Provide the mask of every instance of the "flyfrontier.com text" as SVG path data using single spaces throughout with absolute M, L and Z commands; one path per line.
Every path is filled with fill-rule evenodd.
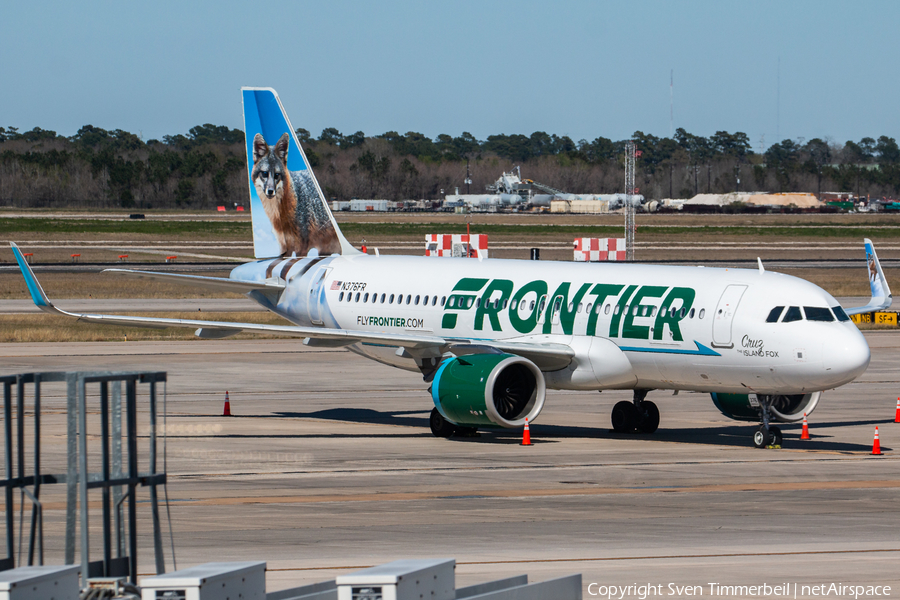
M 696 597 L 707 596 L 715 598 L 735 597 L 786 598 L 810 598 L 827 597 L 846 598 L 891 597 L 891 586 L 832 583 L 808 584 L 790 583 L 751 585 L 729 585 L 717 582 L 710 582 L 703 585 L 655 584 L 634 584 L 622 586 L 600 584 L 595 582 L 588 585 L 588 596 L 620 600 L 627 598 L 636 598 L 643 600 L 653 597 Z

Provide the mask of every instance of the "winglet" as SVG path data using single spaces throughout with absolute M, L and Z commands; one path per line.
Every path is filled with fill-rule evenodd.
M 890 289 L 875 251 L 873 243 L 869 238 L 864 239 L 867 263 L 867 269 L 871 292 L 871 298 L 868 304 L 862 307 L 852 308 L 844 311 L 849 315 L 870 312 L 880 310 L 884 310 L 890 307 L 892 303 L 892 295 Z
M 22 273 L 33 301 L 38 308 L 51 312 L 55 312 L 55 308 L 48 298 L 35 276 L 30 266 L 25 259 L 17 245 L 13 242 L 10 243 L 13 253 Z

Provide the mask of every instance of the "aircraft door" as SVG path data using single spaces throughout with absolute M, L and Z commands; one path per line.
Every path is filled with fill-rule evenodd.
M 536 307 L 537 311 L 537 324 L 543 324 L 545 320 L 545 315 L 544 311 L 547 299 L 547 295 L 542 295 L 537 301 Z
M 716 308 L 713 321 L 713 346 L 723 348 L 732 348 L 734 344 L 732 340 L 732 324 L 735 313 L 743 294 L 748 286 L 745 285 L 731 285 L 727 286 L 720 299 Z
M 551 323 L 557 326 L 560 322 L 560 313 L 562 308 L 563 298 L 558 296 L 554 301 L 551 314 Z
M 313 324 L 320 325 L 323 323 L 321 316 L 321 306 L 324 302 L 324 294 L 323 283 L 331 268 L 321 268 L 316 272 L 311 280 L 307 302 L 308 313 L 310 320 Z

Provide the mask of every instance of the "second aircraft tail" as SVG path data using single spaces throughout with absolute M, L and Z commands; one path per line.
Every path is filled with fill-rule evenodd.
M 848 309 L 845 312 L 849 315 L 881 310 L 885 310 L 891 306 L 892 302 L 892 295 L 887 281 L 879 261 L 872 242 L 869 238 L 865 238 L 864 242 L 866 254 L 867 270 L 871 293 L 871 299 L 867 305 L 860 307 Z

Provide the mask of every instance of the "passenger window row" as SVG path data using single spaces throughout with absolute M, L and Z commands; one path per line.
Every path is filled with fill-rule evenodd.
M 777 323 L 781 317 L 780 322 L 785 323 L 804 320 L 804 314 L 807 321 L 828 322 L 836 321 L 843 322 L 850 320 L 841 306 L 835 306 L 830 309 L 826 307 L 804 307 L 794 306 L 790 306 L 785 310 L 785 306 L 776 306 L 770 312 L 766 319 L 766 323 Z
M 340 292 L 338 301 L 389 304 L 401 304 L 429 306 L 437 306 L 438 296 L 426 296 L 406 294 L 404 303 L 404 295 L 383 294 L 358 292 Z M 575 307 L 574 303 L 569 303 L 567 311 L 588 314 L 593 310 L 594 314 L 600 314 L 601 308 L 605 315 L 632 312 L 633 316 L 656 317 L 658 308 L 654 306 L 621 306 L 608 303 L 604 306 L 600 304 L 580 303 Z M 509 306 L 513 310 L 527 309 L 529 312 L 534 310 L 537 301 L 521 302 L 497 298 L 485 301 L 485 308 L 505 309 Z M 705 316 L 705 309 L 700 309 L 699 313 L 693 308 L 662 307 L 663 312 L 669 311 L 672 317 L 688 318 L 692 319 L 696 316 L 702 320 Z M 483 298 L 457 298 L 451 296 L 448 307 L 453 308 L 462 308 L 481 307 Z M 541 296 L 540 301 L 539 312 L 544 312 L 547 296 Z M 448 299 L 444 296 L 440 298 L 440 305 L 444 306 Z M 561 301 L 558 299 L 554 310 L 561 309 Z
M 340 292 L 338 299 L 340 301 L 353 302 L 389 304 L 394 304 L 396 298 L 396 304 L 400 305 L 404 303 L 404 294 L 392 294 L 388 295 L 385 293 L 380 294 L 375 293 L 351 292 Z M 420 305 L 425 306 L 429 305 L 436 306 L 438 301 L 438 295 L 431 296 L 427 295 L 424 296 L 407 294 L 405 297 L 405 305 Z M 442 307 L 446 301 L 446 297 L 441 297 L 440 304 Z

